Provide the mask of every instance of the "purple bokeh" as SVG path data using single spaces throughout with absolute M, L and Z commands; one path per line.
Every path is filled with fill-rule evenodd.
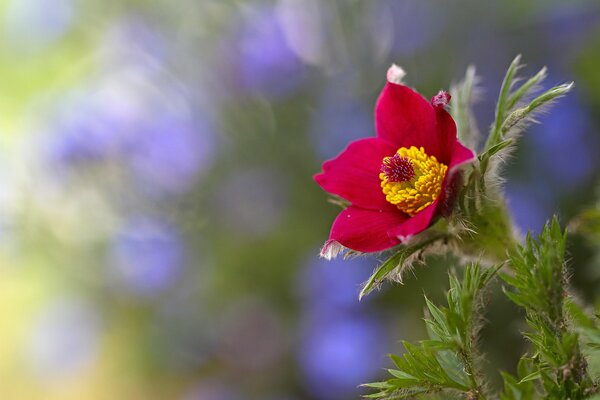
M 325 159 L 333 157 L 340 153 L 352 141 L 367 137 L 374 136 L 374 121 L 372 108 L 366 106 L 357 100 L 358 96 L 349 96 L 348 92 L 352 90 L 351 82 L 347 79 L 341 79 L 329 86 L 319 98 L 318 107 L 311 121 L 311 134 L 314 139 L 319 155 Z
M 140 180 L 137 183 L 150 189 L 157 189 L 169 192 L 182 192 L 191 187 L 200 171 L 208 168 L 213 161 L 216 147 L 215 138 L 208 122 L 204 120 L 198 120 L 194 125 L 188 117 L 172 114 L 164 114 L 148 120 L 133 147 L 129 162 L 135 177 Z
M 138 188 L 149 194 L 162 193 L 182 193 L 192 187 L 200 175 L 211 166 L 216 156 L 217 141 L 212 122 L 200 112 L 196 118 L 192 118 L 187 111 L 173 111 L 170 105 L 157 98 L 141 99 L 142 94 L 126 86 L 128 82 L 125 78 L 122 82 L 125 92 L 131 98 L 115 101 L 116 93 L 110 93 L 120 81 L 111 82 L 108 89 L 87 92 L 73 96 L 58 112 L 53 129 L 56 134 L 48 139 L 47 150 L 50 164 L 64 171 L 79 171 L 91 165 L 111 164 L 120 166 L 124 172 L 129 171 Z M 175 100 L 184 101 L 174 93 Z
M 378 373 L 385 362 L 385 336 L 382 327 L 372 318 L 347 315 L 334 318 L 329 318 L 318 323 L 310 323 L 302 338 L 302 342 L 298 348 L 297 356 L 307 389 L 317 398 L 327 400 L 357 398 L 359 393 L 358 384 L 365 383 L 377 378 Z
M 232 56 L 233 69 L 243 89 L 267 95 L 276 98 L 288 94 L 297 87 L 304 77 L 305 72 L 303 63 L 287 44 L 283 31 L 274 9 L 270 7 L 259 7 L 244 10 L 237 25 L 238 29 L 234 36 L 236 54 Z
M 307 389 L 319 399 L 342 399 L 358 397 L 357 385 L 376 378 L 381 365 L 385 362 L 384 357 L 387 337 L 381 321 L 369 306 L 373 295 L 359 303 L 358 296 L 361 285 L 367 280 L 373 269 L 372 260 L 364 258 L 357 258 L 345 260 L 341 258 L 331 261 L 315 258 L 301 269 L 301 274 L 297 280 L 299 293 L 303 306 L 301 343 L 298 347 L 297 359 L 303 375 Z
M 174 80 L 171 72 L 167 70 L 164 62 L 167 55 L 165 39 L 158 28 L 149 26 L 141 17 L 130 17 L 115 23 L 103 39 L 103 50 L 98 52 L 98 72 L 91 75 L 88 83 L 58 100 L 54 115 L 48 124 L 52 134 L 47 140 L 47 155 L 52 167 L 65 171 L 80 171 L 91 165 L 117 167 L 146 194 L 155 195 L 185 192 L 194 186 L 203 171 L 207 170 L 215 159 L 217 148 L 217 137 L 212 116 L 192 101 L 182 82 Z
M 528 185 L 511 182 L 507 185 L 506 190 L 507 203 L 513 220 L 521 235 L 529 231 L 533 233 L 539 233 L 548 219 L 551 218 L 556 207 L 556 200 L 548 186 L 541 181 Z
M 74 93 L 64 101 L 63 105 L 59 108 L 53 124 L 54 136 L 49 139 L 48 148 L 50 162 L 55 166 L 64 167 L 75 167 L 87 163 L 105 161 L 109 158 L 119 155 L 125 147 L 125 138 L 122 131 L 122 126 L 126 126 L 128 122 L 124 115 L 119 115 L 111 104 L 98 104 L 97 98 L 91 93 Z
M 543 35 L 540 35 L 544 40 L 547 46 L 554 52 L 561 51 L 563 60 L 577 54 L 585 44 L 587 36 L 600 24 L 600 4 L 596 4 L 581 2 L 558 2 L 557 4 L 543 11 Z
M 428 1 L 402 2 L 390 0 L 384 3 L 386 7 L 382 8 L 382 12 L 387 12 L 392 14 L 393 18 L 393 29 L 392 52 L 396 54 L 405 55 L 410 55 L 432 43 L 440 34 L 444 27 L 445 20 L 439 11 L 440 7 L 434 2 Z
M 527 134 L 527 138 L 532 144 L 533 153 L 531 160 L 534 175 L 539 179 L 547 180 L 557 193 L 562 193 L 580 188 L 585 184 L 589 183 L 597 164 L 597 156 L 600 152 L 600 145 L 597 132 L 593 132 L 592 125 L 584 107 L 578 100 L 574 92 L 559 101 L 549 114 L 540 116 L 541 124 L 534 125 Z
M 368 297 L 359 303 L 358 298 L 361 286 L 368 278 L 377 262 L 364 258 L 356 258 L 345 260 L 341 257 L 331 261 L 324 260 L 313 256 L 312 261 L 300 269 L 301 274 L 298 279 L 299 293 L 306 310 L 313 314 L 338 314 L 343 310 L 365 310 L 373 296 Z
M 152 296 L 157 295 L 174 284 L 177 279 L 181 274 L 185 257 L 185 249 L 180 236 L 173 226 L 155 220 L 143 218 L 129 220 L 113 239 L 109 255 L 109 262 L 117 285 L 135 294 L 146 296 Z

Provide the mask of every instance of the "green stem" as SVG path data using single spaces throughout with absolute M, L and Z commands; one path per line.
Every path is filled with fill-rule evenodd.
M 492 262 L 501 262 L 505 260 L 508 252 L 515 248 L 518 242 L 514 234 L 512 223 L 504 202 L 499 199 L 481 199 L 481 205 L 475 212 L 468 216 L 470 227 L 474 232 L 470 235 L 465 235 L 462 240 L 461 249 L 468 255 L 478 258 L 482 258 Z

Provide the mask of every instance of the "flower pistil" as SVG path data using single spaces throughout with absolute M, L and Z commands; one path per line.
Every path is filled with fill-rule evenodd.
M 380 175 L 381 187 L 387 201 L 410 216 L 417 214 L 436 200 L 442 190 L 442 184 L 448 168 L 445 164 L 439 162 L 436 157 L 427 155 L 422 147 L 411 146 L 410 148 L 402 147 L 392 156 L 383 158 Z

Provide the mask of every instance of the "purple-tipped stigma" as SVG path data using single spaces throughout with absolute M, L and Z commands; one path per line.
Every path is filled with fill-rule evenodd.
M 403 182 L 410 181 L 415 175 L 414 167 L 410 159 L 403 157 L 397 153 L 390 157 L 386 157 L 383 161 L 380 171 L 386 175 L 388 182 Z

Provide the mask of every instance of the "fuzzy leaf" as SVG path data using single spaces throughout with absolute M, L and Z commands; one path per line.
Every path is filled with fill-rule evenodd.
M 398 251 L 381 264 L 369 278 L 361 290 L 359 296 L 359 300 L 366 296 L 380 284 L 382 283 L 385 278 L 397 268 L 404 268 L 406 263 L 412 256 L 425 249 L 444 236 L 436 236 L 417 243 L 400 247 Z
M 461 142 L 471 148 L 477 148 L 479 139 L 478 131 L 472 109 L 472 105 L 476 97 L 478 77 L 474 66 L 469 66 L 462 81 L 456 85 L 452 85 L 450 90 L 453 100 L 451 104 L 450 111 L 454 120 L 456 121 L 458 135 Z
M 556 217 L 544 227 L 536 241 L 528 234 L 525 244 L 520 246 L 510 254 L 510 265 L 513 273 L 499 275 L 509 287 L 504 289 L 505 294 L 515 303 L 526 310 L 526 321 L 531 330 L 522 334 L 532 343 L 537 355 L 532 358 L 534 369 L 529 371 L 520 365 L 519 370 L 520 380 L 516 386 L 532 381 L 541 382 L 546 398 L 568 398 L 575 399 L 584 398 L 584 394 L 594 386 L 587 372 L 587 362 L 580 351 L 578 334 L 572 328 L 567 320 L 568 310 L 574 308 L 567 299 L 566 288 L 567 277 L 564 263 L 566 235 L 561 229 Z M 516 387 L 505 379 L 505 394 L 503 399 L 521 398 L 513 395 Z
M 523 383 L 528 382 L 539 379 L 541 377 L 541 373 L 540 371 L 536 371 L 526 376 L 519 381 L 518 384 L 522 384 Z
M 501 128 L 505 118 L 505 115 L 507 111 L 509 93 L 512 87 L 517 72 L 521 65 L 520 63 L 521 55 L 517 55 L 510 65 L 507 71 L 501 86 L 499 97 L 497 102 L 495 120 L 490 135 L 487 140 L 485 148 L 486 150 L 496 145 L 501 140 Z
M 405 352 L 402 356 L 390 355 L 397 369 L 387 370 L 394 378 L 385 381 L 382 385 L 369 386 L 380 390 L 374 394 L 374 398 L 408 398 L 420 393 L 450 390 L 466 393 L 480 393 L 482 389 L 478 382 L 479 376 L 474 369 L 474 350 L 477 332 L 474 324 L 481 301 L 482 290 L 497 272 L 498 267 L 484 270 L 477 264 L 466 266 L 462 281 L 450 273 L 450 288 L 447 294 L 448 303 L 447 307 L 436 305 L 425 296 L 427 318 L 425 322 L 431 339 L 415 343 L 403 342 Z
M 527 93 L 533 89 L 545 79 L 547 75 L 547 68 L 543 67 L 538 73 L 528 80 L 518 89 L 511 95 L 507 102 L 507 109 L 509 110 L 513 108 Z
M 535 111 L 541 107 L 550 103 L 568 93 L 573 88 L 573 82 L 571 82 L 555 86 L 535 98 L 527 105 L 512 112 L 503 123 L 501 129 L 501 135 L 502 137 L 508 133 L 514 127 L 531 118 Z

